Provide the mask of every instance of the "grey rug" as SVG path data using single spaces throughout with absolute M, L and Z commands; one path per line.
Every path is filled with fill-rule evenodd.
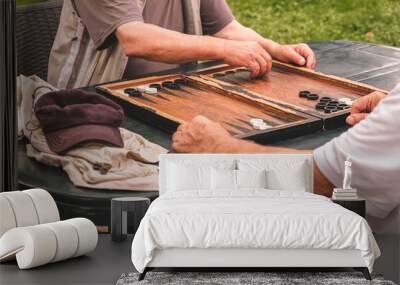
M 373 281 L 366 280 L 361 273 L 355 272 L 322 272 L 318 273 L 304 272 L 268 272 L 264 273 L 260 272 L 218 272 L 214 273 L 200 272 L 148 272 L 144 280 L 138 281 L 138 273 L 123 274 L 117 282 L 117 285 L 142 285 L 153 284 L 162 285 L 166 284 L 177 285 L 195 284 L 232 285 L 260 284 L 275 285 L 279 284 L 288 285 L 306 284 L 349 285 L 367 284 L 370 285 L 395 285 L 393 282 L 384 280 L 381 276 L 372 275 Z

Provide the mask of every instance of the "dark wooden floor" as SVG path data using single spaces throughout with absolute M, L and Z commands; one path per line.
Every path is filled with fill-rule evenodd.
M 130 258 L 130 252 L 132 236 L 122 243 L 115 243 L 111 241 L 110 235 L 102 234 L 99 238 L 99 242 L 96 250 L 87 256 L 77 258 L 28 270 L 19 270 L 15 262 L 11 262 L 0 265 L 0 285 L 21 285 L 30 284 L 34 285 L 57 284 L 95 284 L 99 285 L 106 284 L 115 284 L 122 273 L 133 272 L 135 271 Z M 382 251 L 382 257 L 378 259 L 375 265 L 375 273 L 382 274 L 388 279 L 398 283 L 400 279 L 399 267 L 400 269 L 399 252 L 400 240 L 399 236 L 376 236 L 379 246 Z M 333 268 L 328 271 L 344 271 L 350 269 L 337 269 Z M 284 269 L 282 268 L 278 271 L 293 271 L 293 269 Z M 310 268 L 308 271 L 317 271 Z
M 15 285 L 30 284 L 34 285 L 55 284 L 115 284 L 119 277 L 122 273 L 135 271 L 130 259 L 130 250 L 132 237 L 121 243 L 115 243 L 111 241 L 110 235 L 104 234 L 99 236 L 99 242 L 96 250 L 87 256 L 80 257 L 61 262 L 48 265 L 29 270 L 19 270 L 15 262 L 4 263 L 0 265 L 0 285 Z

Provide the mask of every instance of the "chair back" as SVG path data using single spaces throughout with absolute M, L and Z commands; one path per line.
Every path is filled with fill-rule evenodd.
M 59 23 L 63 1 L 61 0 L 53 1 L 30 5 L 18 6 L 16 10 L 16 36 L 17 58 L 17 75 L 22 74 L 26 76 L 37 75 L 47 81 L 47 72 L 50 52 L 55 38 Z

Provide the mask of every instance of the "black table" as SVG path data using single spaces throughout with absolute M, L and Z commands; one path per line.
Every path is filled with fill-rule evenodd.
M 61 169 L 46 166 L 26 157 L 25 144 L 21 142 L 18 148 L 18 156 L 19 182 L 22 188 L 38 187 L 48 190 L 54 197 L 60 210 L 62 218 L 67 218 L 79 216 L 89 218 L 98 225 L 107 227 L 103 228 L 107 231 L 110 220 L 109 216 L 110 202 L 112 198 L 124 196 L 140 196 L 152 199 L 157 198 L 158 192 L 140 192 L 84 189 L 73 186 L 66 175 Z M 344 41 L 328 41 L 324 42 L 309 43 L 316 53 L 318 60 L 317 71 L 344 77 L 376 86 L 383 89 L 390 90 L 400 81 L 400 49 L 391 47 Z M 345 131 L 348 127 L 343 127 L 338 129 L 302 136 L 297 138 L 276 142 L 273 145 L 302 149 L 315 149 Z M 132 118 L 130 114 L 126 111 L 126 118 L 123 124 L 124 127 L 142 135 L 149 140 L 169 149 L 171 141 L 171 135 Z M 180 72 L 190 72 L 205 66 L 203 65 L 184 68 Z M 176 69 L 169 72 L 176 72 Z

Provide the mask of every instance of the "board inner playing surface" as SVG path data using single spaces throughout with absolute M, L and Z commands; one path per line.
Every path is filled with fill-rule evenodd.
M 122 99 L 126 107 L 134 110 L 133 115 L 149 123 L 171 132 L 175 130 L 177 125 L 191 121 L 196 115 L 202 115 L 220 124 L 233 135 L 244 138 L 259 139 L 288 137 L 311 132 L 343 126 L 351 104 L 346 102 L 345 106 L 327 106 L 333 104 L 339 104 L 339 99 L 347 98 L 351 101 L 375 91 L 386 92 L 371 86 L 324 74 L 278 62 L 274 62 L 272 70 L 263 78 L 250 79 L 250 72 L 244 68 L 233 68 L 226 65 L 222 65 L 200 70 L 193 74 L 187 75 L 169 75 L 149 77 L 128 81 L 106 84 L 96 87 L 99 91 Z M 143 92 L 136 97 L 135 93 L 127 94 L 127 89 L 137 91 L 155 84 L 160 84 L 175 80 L 186 81 L 180 88 L 175 88 L 165 85 L 154 94 Z M 299 96 L 299 91 L 308 91 L 319 96 L 318 100 L 310 100 Z M 318 105 L 325 105 L 324 110 L 315 108 L 321 97 L 330 97 L 329 103 Z M 263 127 L 254 124 L 257 119 L 262 121 Z
M 186 84 L 180 86 L 180 90 L 176 90 L 165 88 L 159 89 L 157 94 L 151 94 L 142 93 L 142 97 L 130 97 L 123 91 L 129 88 L 135 88 L 147 86 L 156 83 L 163 84 L 161 83 L 166 80 L 170 81 L 185 78 L 181 76 L 176 76 L 161 79 L 163 80 L 140 81 L 129 83 L 117 84 L 111 87 L 107 87 L 111 93 L 120 97 L 134 104 L 147 109 L 153 110 L 162 116 L 166 117 L 179 123 L 191 121 L 196 115 L 203 115 L 219 123 L 232 134 L 238 136 L 254 132 L 257 132 L 250 123 L 251 118 L 259 118 L 264 120 L 272 129 L 285 125 L 301 122 L 308 118 L 293 111 L 287 111 L 273 107 L 267 104 L 253 101 L 246 98 L 225 93 L 225 92 L 211 88 L 205 85 L 185 77 Z
M 314 115 L 325 116 L 324 111 L 314 108 L 320 99 L 314 101 L 299 97 L 299 91 L 308 91 L 319 95 L 319 98 L 328 97 L 338 100 L 342 98 L 349 98 L 353 100 L 370 93 L 374 91 L 363 88 L 354 88 L 345 84 L 338 84 L 332 81 L 326 80 L 313 76 L 308 76 L 299 72 L 295 72 L 278 65 L 274 65 L 270 73 L 262 78 L 254 79 L 250 78 L 250 72 L 242 68 L 232 68 L 226 67 L 221 69 L 216 72 L 211 71 L 205 76 L 203 78 L 215 81 L 221 88 L 244 94 L 250 91 L 262 96 L 276 103 L 292 107 L 297 110 L 306 112 Z M 338 113 L 347 113 L 348 111 L 338 111 Z

